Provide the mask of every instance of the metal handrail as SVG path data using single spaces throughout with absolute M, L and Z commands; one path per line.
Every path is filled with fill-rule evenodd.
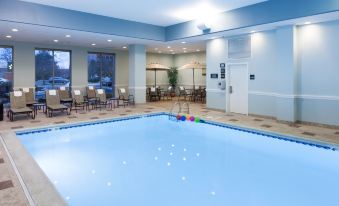
M 190 112 L 189 103 L 186 102 L 182 103 L 179 101 L 180 102 L 175 102 L 172 106 L 170 110 L 169 117 L 170 120 L 171 116 L 175 116 L 183 112 L 183 111 L 187 111 L 184 113 L 189 114 Z M 176 115 L 173 112 L 173 111 L 175 108 L 177 104 L 179 107 L 179 109 Z

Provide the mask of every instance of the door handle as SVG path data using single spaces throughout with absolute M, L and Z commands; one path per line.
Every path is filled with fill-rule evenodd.
M 232 94 L 233 92 L 233 87 L 231 86 L 229 86 L 229 93 Z

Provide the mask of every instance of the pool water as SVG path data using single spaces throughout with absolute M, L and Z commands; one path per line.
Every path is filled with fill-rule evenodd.
M 322 148 L 281 140 L 260 135 L 201 123 L 169 121 L 167 114 L 121 121 L 36 133 L 23 134 L 18 136 L 26 148 L 34 158 L 69 205 L 74 206 L 98 205 L 141 206 L 223 206 L 227 205 L 236 206 L 281 206 L 301 206 L 338 205 L 339 181 L 339 152 Z

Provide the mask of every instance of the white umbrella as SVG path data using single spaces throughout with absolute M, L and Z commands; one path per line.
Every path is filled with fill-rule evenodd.
M 179 68 L 178 70 L 192 69 L 193 73 L 193 89 L 195 89 L 195 80 L 194 76 L 195 72 L 195 69 L 206 69 L 206 64 L 204 63 L 195 62 L 191 62 L 191 63 L 186 64 Z
M 146 65 L 146 70 L 150 70 L 155 71 L 155 88 L 156 86 L 156 75 L 157 71 L 166 71 L 170 69 L 170 68 L 164 65 L 157 63 L 151 63 Z

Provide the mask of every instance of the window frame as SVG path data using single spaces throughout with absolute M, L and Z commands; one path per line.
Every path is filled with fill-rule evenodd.
M 0 48 L 11 48 L 12 50 L 12 64 L 13 66 L 12 71 L 13 75 L 12 73 L 13 76 L 12 87 L 10 90 L 10 92 L 14 90 L 15 86 L 14 88 L 15 78 L 15 61 L 14 63 L 15 57 L 14 46 L 12 45 L 1 45 L 0 43 Z
M 69 67 L 70 73 L 70 82 L 69 91 L 73 90 L 72 89 L 72 68 L 73 70 L 72 65 L 72 50 L 62 49 L 43 48 L 41 47 L 35 47 L 34 50 L 34 58 L 36 58 L 35 54 L 36 50 L 43 50 L 52 51 L 53 57 L 54 59 L 54 53 L 55 51 L 68 52 L 70 53 L 70 63 Z M 36 64 L 35 66 L 34 73 L 35 81 L 36 83 Z M 55 77 L 55 69 L 53 66 L 53 77 Z M 53 81 L 53 89 L 54 87 L 54 79 Z
M 113 67 L 114 71 L 114 80 L 112 77 L 112 96 L 115 96 L 115 91 L 116 87 L 115 89 L 116 77 L 116 53 L 102 52 L 95 51 L 97 52 L 88 51 L 87 54 L 87 86 L 88 84 L 88 70 L 89 64 L 88 59 L 88 55 L 92 54 L 96 54 L 100 56 L 105 55 L 112 55 L 114 59 L 114 65 L 113 63 L 114 69 Z M 102 63 L 101 61 L 100 68 L 100 73 L 102 76 Z M 102 84 L 101 77 L 100 75 L 100 88 L 102 88 Z M 113 87 L 114 85 L 114 89 L 113 91 Z

